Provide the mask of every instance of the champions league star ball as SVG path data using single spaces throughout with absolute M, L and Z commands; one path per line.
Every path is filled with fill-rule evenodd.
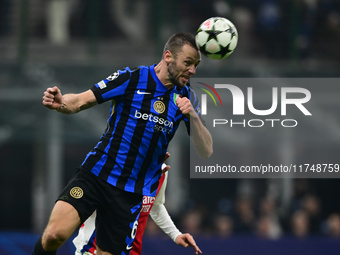
M 206 20 L 200 25 L 198 29 L 195 37 L 197 46 L 202 53 L 209 58 L 219 60 L 227 57 L 233 52 L 237 45 L 238 39 L 238 34 L 236 29 L 232 22 L 225 18 L 219 17 L 213 17 Z

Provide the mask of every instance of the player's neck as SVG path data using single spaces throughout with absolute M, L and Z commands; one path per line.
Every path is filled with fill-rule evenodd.
M 166 62 L 162 60 L 154 67 L 155 73 L 156 74 L 158 78 L 166 88 L 170 90 L 171 89 L 175 86 L 171 81 L 168 74 L 168 70 Z

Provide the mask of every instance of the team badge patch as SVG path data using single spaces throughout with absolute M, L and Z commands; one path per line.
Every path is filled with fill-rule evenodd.
M 73 187 L 70 191 L 70 195 L 74 198 L 78 199 L 82 197 L 84 193 L 83 194 L 83 190 L 79 187 Z
M 161 114 L 162 113 L 165 111 L 165 104 L 161 101 L 156 101 L 153 106 L 154 110 L 159 113 Z

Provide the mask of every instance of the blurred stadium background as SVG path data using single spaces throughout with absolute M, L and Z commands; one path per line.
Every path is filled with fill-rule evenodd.
M 41 233 L 46 223 L 55 198 L 87 153 L 93 147 L 104 130 L 109 105 L 105 104 L 73 116 L 60 115 L 45 109 L 41 103 L 42 94 L 47 86 L 59 85 L 63 92 L 81 92 L 118 69 L 127 66 L 150 65 L 160 61 L 163 44 L 171 34 L 180 31 L 195 32 L 202 21 L 213 16 L 223 16 L 229 18 L 237 27 L 239 34 L 239 43 L 234 53 L 224 61 L 214 61 L 203 58 L 196 77 L 340 77 L 340 2 L 336 0 L 256 0 L 252 1 L 218 0 L 100 0 L 0 0 L 0 167 L 1 173 L 0 254 L 29 254 L 36 239 Z M 167 208 L 180 229 L 192 233 L 206 254 L 335 254 L 340 254 L 340 181 L 336 179 L 298 179 L 287 182 L 273 183 L 265 179 L 249 180 L 205 180 L 189 180 L 187 153 L 189 146 L 183 128 L 173 141 L 169 150 L 172 156 L 169 162 L 172 167 L 167 192 Z M 149 221 L 143 254 L 189 254 L 193 252 L 176 246 Z M 72 254 L 72 246 L 68 241 L 61 254 Z M 339 140 L 334 137 L 333 149 L 339 149 Z

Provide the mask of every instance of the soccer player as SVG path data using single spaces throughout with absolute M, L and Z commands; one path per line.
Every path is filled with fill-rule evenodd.
M 156 198 L 147 196 L 143 196 L 143 202 L 132 248 L 131 247 L 130 255 L 141 255 L 142 247 L 142 240 L 149 213 L 156 224 L 178 245 L 185 247 L 193 247 L 195 254 L 202 253 L 198 246 L 196 245 L 195 241 L 191 235 L 187 233 L 183 234 L 179 231 L 173 222 L 164 205 L 165 201 L 165 188 L 166 190 L 168 172 L 165 172 L 162 176 L 159 182 L 159 186 L 157 191 Z M 95 254 L 96 248 L 95 221 L 96 213 L 94 212 L 83 224 L 79 230 L 78 234 L 73 242 L 76 247 L 75 255 L 88 254 Z
M 162 58 L 158 64 L 150 66 L 141 66 L 135 69 L 126 68 L 115 72 L 86 91 L 78 94 L 67 94 L 63 95 L 58 87 L 49 87 L 44 93 L 42 104 L 50 109 L 66 114 L 76 113 L 107 101 L 112 101 L 110 114 L 107 121 L 107 128 L 94 149 L 88 153 L 85 159 L 58 198 L 52 211 L 46 228 L 41 238 L 37 240 L 33 251 L 33 255 L 54 255 L 57 250 L 88 217 L 96 210 L 97 214 L 96 221 L 97 255 L 110 254 L 119 255 L 128 254 L 133 241 L 133 226 L 137 224 L 142 203 L 143 196 L 155 196 L 161 174 L 161 168 L 169 143 L 173 137 L 181 121 L 185 123 L 196 151 L 201 157 L 209 157 L 212 153 L 212 139 L 209 132 L 200 119 L 198 111 L 199 105 L 194 94 L 191 97 L 191 90 L 187 84 L 200 62 L 200 56 L 193 34 L 179 33 L 171 36 L 164 48 Z M 193 104 L 189 101 L 192 97 Z

